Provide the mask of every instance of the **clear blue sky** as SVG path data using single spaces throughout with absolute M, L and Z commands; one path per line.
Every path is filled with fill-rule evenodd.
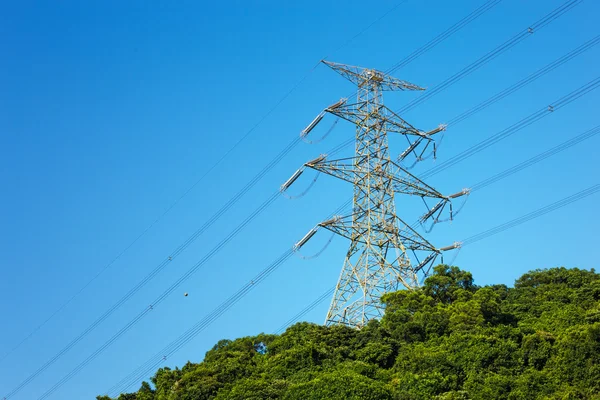
M 345 46 L 341 46 L 396 4 L 393 0 L 367 4 L 363 1 L 327 2 L 309 0 L 302 2 L 261 1 L 185 2 L 110 1 L 82 2 L 4 2 L 0 7 L 0 177 L 2 184 L 0 203 L 1 303 L 0 354 L 4 354 L 61 305 L 158 217 L 322 58 L 385 70 L 485 1 L 409 0 Z M 324 107 L 352 91 L 352 84 L 321 65 L 211 174 L 69 306 L 0 364 L 0 397 L 12 389 L 68 343 L 170 253 L 283 148 Z M 306 196 L 297 200 L 279 199 L 212 260 L 149 315 L 53 395 L 52 399 L 91 399 L 111 386 L 205 315 L 280 254 L 351 195 L 351 187 L 324 175 Z M 478 284 L 511 283 L 526 270 L 557 266 L 597 268 L 597 195 L 463 249 L 455 263 L 473 273 Z M 596 137 L 474 194 L 455 223 L 438 227 L 428 238 L 440 247 L 489 228 L 597 183 L 600 138 Z M 597 35 L 600 3 L 587 1 L 457 84 L 403 116 L 421 129 L 434 128 Z M 307 262 L 295 256 L 239 304 L 166 363 L 169 367 L 199 360 L 217 340 L 273 331 L 336 282 L 349 242 L 337 237 L 321 257 Z M 188 269 L 305 162 L 354 135 L 350 125 L 340 122 L 332 134 L 320 145 L 301 144 L 178 259 L 78 345 L 13 398 L 34 400 L 97 348 Z M 562 0 L 505 1 L 394 75 L 430 89 L 560 5 Z M 596 91 L 428 181 L 442 192 L 454 193 L 597 125 L 600 91 Z M 504 128 L 598 76 L 599 45 L 513 95 L 449 130 L 439 153 L 438 163 Z M 398 211 L 408 222 L 417 219 L 412 199 L 399 199 Z M 389 93 L 385 98 L 394 109 L 415 98 L 415 93 Z M 329 236 L 320 232 L 305 249 L 307 253 L 318 250 Z M 328 304 L 324 303 L 306 317 L 321 324 Z M 301 191 L 313 176 L 308 172 L 290 191 Z M 428 160 L 415 172 L 423 171 L 435 164 Z

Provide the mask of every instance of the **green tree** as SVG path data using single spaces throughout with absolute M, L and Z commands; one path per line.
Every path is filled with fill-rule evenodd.
M 385 400 L 393 398 L 390 390 L 382 383 L 377 381 L 355 373 L 349 372 L 336 371 L 331 373 L 323 373 L 318 377 L 308 382 L 290 386 L 283 399 L 288 400 L 320 400 L 324 399 L 333 400 Z

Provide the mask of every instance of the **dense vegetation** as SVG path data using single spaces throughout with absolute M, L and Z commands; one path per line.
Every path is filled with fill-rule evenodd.
M 202 363 L 188 363 L 181 369 L 161 368 L 151 379 L 154 389 L 146 382 L 137 393 L 120 395 L 119 400 L 283 399 L 287 400 L 340 399 L 456 400 L 463 399 L 600 399 L 600 275 L 593 271 L 559 268 L 529 272 L 517 280 L 513 288 L 502 285 L 479 287 L 475 285 L 471 273 L 440 264 L 421 290 L 392 292 L 385 297 L 386 315 L 381 321 L 373 321 L 360 331 L 338 326 L 329 328 L 309 323 L 297 323 L 281 335 L 262 334 L 233 340 L 222 340 L 208 351 Z

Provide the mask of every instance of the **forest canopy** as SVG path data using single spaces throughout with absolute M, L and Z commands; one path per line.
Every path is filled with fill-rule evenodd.
M 260 400 L 264 399 L 303 400 L 329 399 L 395 400 L 600 399 L 600 275 L 591 270 L 556 268 L 528 272 L 515 281 L 514 288 L 505 285 L 477 286 L 470 272 L 440 264 L 419 290 L 391 292 L 385 296 L 386 314 L 380 321 L 372 321 L 361 330 L 340 326 L 327 327 L 305 322 L 295 324 L 280 335 L 265 334 L 218 342 L 199 363 L 189 362 L 180 369 L 162 368 L 135 393 L 121 394 L 117 400 Z M 97 400 L 112 400 L 105 396 L 98 396 Z

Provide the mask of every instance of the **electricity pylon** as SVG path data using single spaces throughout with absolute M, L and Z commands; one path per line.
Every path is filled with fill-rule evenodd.
M 401 287 L 411 290 L 421 285 L 419 276 L 425 276 L 440 252 L 457 248 L 460 244 L 456 243 L 444 248 L 437 249 L 397 216 L 394 198 L 396 194 L 405 194 L 438 201 L 419 219 L 423 223 L 429 220 L 437 222 L 448 204 L 452 219 L 452 199 L 468 193 L 467 189 L 450 196 L 445 196 L 411 174 L 390 158 L 387 133 L 404 134 L 409 140 L 409 147 L 397 158 L 401 161 L 413 154 L 418 162 L 431 143 L 435 153 L 435 143 L 432 136 L 446 128 L 442 125 L 429 132 L 419 131 L 383 104 L 383 91 L 425 90 L 415 85 L 395 78 L 376 70 L 323 61 L 327 65 L 358 86 L 356 103 L 348 103 L 347 99 L 342 99 L 324 110 L 300 134 L 305 136 L 329 113 L 356 125 L 355 157 L 329 160 L 325 154 L 304 164 L 281 188 L 283 192 L 297 179 L 306 167 L 351 182 L 354 188 L 352 213 L 345 216 L 336 216 L 319 224 L 295 245 L 295 249 L 302 247 L 316 232 L 318 228 L 324 228 L 349 239 L 351 242 L 326 319 L 325 325 L 340 324 L 361 328 L 370 320 L 383 316 L 382 296 Z M 419 259 L 418 254 L 424 252 L 425 256 Z M 412 262 L 409 253 L 417 260 Z

